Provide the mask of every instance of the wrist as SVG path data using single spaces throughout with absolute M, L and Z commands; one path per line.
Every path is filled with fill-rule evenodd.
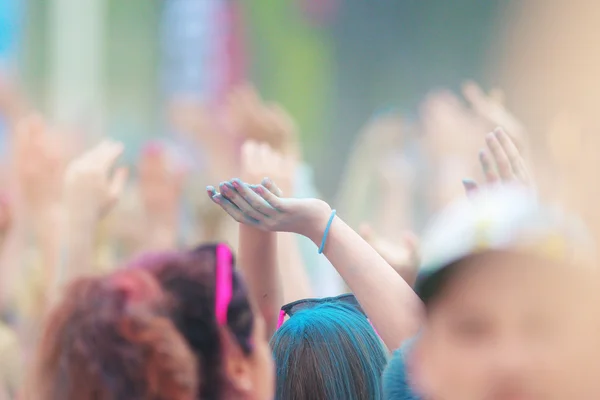
M 313 212 L 308 217 L 305 222 L 307 222 L 303 228 L 296 233 L 300 234 L 308 238 L 318 246 L 320 246 L 326 229 L 332 214 L 332 208 L 325 202 L 319 200 L 318 207 L 315 207 Z

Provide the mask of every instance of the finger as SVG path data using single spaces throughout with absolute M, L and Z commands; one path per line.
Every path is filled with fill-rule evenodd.
M 117 169 L 110 183 L 109 188 L 109 198 L 116 201 L 120 198 L 122 194 L 129 175 L 128 169 L 124 167 Z
M 480 150 L 479 155 L 479 160 L 483 170 L 486 180 L 486 184 L 491 184 L 498 183 L 499 179 L 498 175 L 494 169 L 490 157 L 485 150 Z
M 222 195 L 218 193 L 210 197 L 214 203 L 218 205 L 228 214 L 235 220 L 240 223 L 247 224 L 258 224 L 258 221 L 250 217 L 245 214 L 234 204 Z
M 486 96 L 484 92 L 478 84 L 473 81 L 466 81 L 462 87 L 462 91 L 463 95 L 472 107 L 476 108 L 480 106 L 485 102 Z
M 101 168 L 102 162 L 104 155 L 110 148 L 110 142 L 107 140 L 102 140 L 101 142 L 91 149 L 85 154 L 81 157 L 82 163 L 90 166 L 96 168 Z
M 122 154 L 124 150 L 124 146 L 123 143 L 115 141 L 110 141 L 101 156 L 101 160 L 100 160 L 102 168 L 107 170 L 113 167 L 117 160 Z
M 231 183 L 235 189 L 235 190 L 253 209 L 257 211 L 261 214 L 268 217 L 272 217 L 276 215 L 277 211 L 272 207 L 254 191 L 249 187 L 238 179 L 234 179 Z
M 261 220 L 265 218 L 265 214 L 263 214 L 252 206 L 249 202 L 244 199 L 236 189 L 230 182 L 222 182 L 219 187 L 222 196 L 223 196 L 232 203 L 246 215 L 256 220 Z
M 402 234 L 402 239 L 407 246 L 412 250 L 410 251 L 415 251 L 418 249 L 419 245 L 419 239 L 417 235 L 413 232 L 411 231 L 407 231 Z
M 213 186 L 207 186 L 206 189 L 207 194 L 211 199 L 218 194 L 216 190 Z
M 281 211 L 284 205 L 282 199 L 278 197 L 272 192 L 263 185 L 259 185 L 254 191 L 268 203 L 276 210 Z
M 502 180 L 507 181 L 514 179 L 514 176 L 510 162 L 508 157 L 500 143 L 493 132 L 486 135 L 486 143 L 494 159 L 499 176 Z
M 497 128 L 494 132 L 496 138 L 502 147 L 509 161 L 513 174 L 520 180 L 524 182 L 528 181 L 528 173 L 523 159 L 517 147 L 508 134 L 501 128 Z
M 470 197 L 476 193 L 478 189 L 478 185 L 477 184 L 474 180 L 465 178 L 462 181 L 463 186 L 468 197 Z
M 281 189 L 279 189 L 271 179 L 267 177 L 266 177 L 262 180 L 261 185 L 263 186 L 277 197 L 283 197 L 283 193 Z

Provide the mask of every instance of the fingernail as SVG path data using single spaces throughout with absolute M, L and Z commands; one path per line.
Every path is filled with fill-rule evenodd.
M 480 158 L 484 158 L 486 154 L 485 151 L 486 150 L 480 149 L 478 154 Z
M 206 189 L 207 192 L 213 193 L 215 192 L 215 188 L 212 186 L 207 186 Z
M 486 136 L 486 140 L 493 140 L 494 138 L 494 132 L 489 132 Z
M 494 134 L 497 135 L 502 134 L 504 131 L 502 127 L 496 127 L 494 131 Z
M 237 188 L 241 187 L 241 183 L 240 179 L 236 178 L 232 180 L 232 183 L 235 188 Z
M 464 187 L 466 191 L 470 192 L 476 189 L 477 188 L 477 184 L 474 180 L 466 178 L 462 180 L 463 187 Z

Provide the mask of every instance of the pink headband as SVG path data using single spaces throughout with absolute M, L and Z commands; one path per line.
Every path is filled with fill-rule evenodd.
M 218 244 L 216 250 L 216 267 L 215 306 L 215 313 L 218 325 L 224 327 L 227 323 L 227 317 L 228 309 L 232 296 L 232 276 L 233 272 L 232 259 L 232 255 L 228 246 L 224 244 Z

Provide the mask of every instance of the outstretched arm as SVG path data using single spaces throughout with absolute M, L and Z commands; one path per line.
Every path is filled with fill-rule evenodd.
M 324 253 L 355 294 L 388 348 L 395 349 L 406 339 L 415 334 L 419 328 L 421 315 L 421 302 L 410 287 L 376 251 L 339 217 L 333 217 L 325 243 Z M 318 199 L 301 199 L 279 198 L 263 185 L 251 188 L 239 180 L 233 180 L 230 184 L 235 190 L 234 196 L 228 188 L 223 195 L 209 189 L 210 197 L 239 222 L 250 225 L 262 230 L 298 233 L 311 239 L 317 246 L 321 245 L 332 211 L 329 205 Z M 392 314 L 388 310 L 396 310 Z

